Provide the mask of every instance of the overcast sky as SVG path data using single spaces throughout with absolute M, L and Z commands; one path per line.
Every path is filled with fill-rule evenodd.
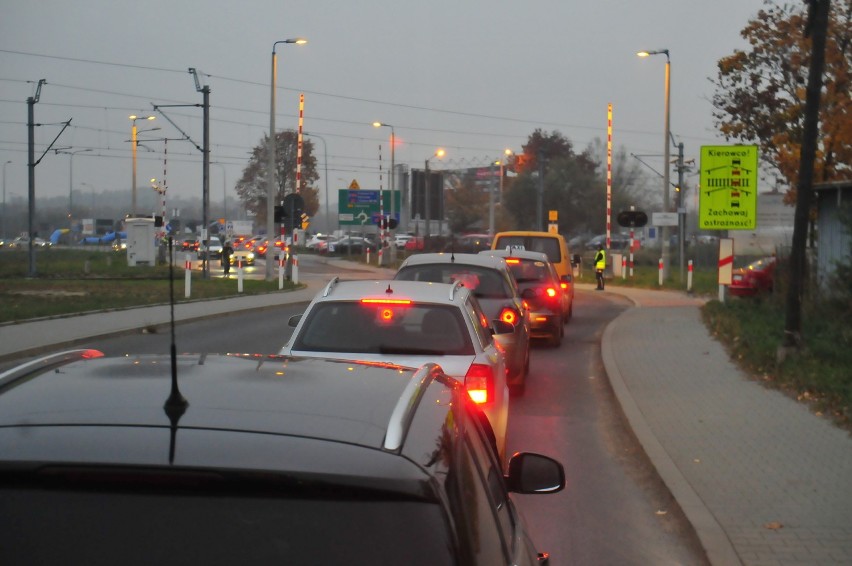
M 69 119 L 73 120 L 54 145 L 79 152 L 73 157 L 48 153 L 36 168 L 36 195 L 67 195 L 72 178 L 75 191 L 127 190 L 129 206 L 132 175 L 129 114 L 153 114 L 152 105 L 200 105 L 203 98 L 187 68 L 197 68 L 211 93 L 211 200 L 219 202 L 225 189 L 231 194 L 251 151 L 269 131 L 271 50 L 275 41 L 296 37 L 308 38 L 307 45 L 278 45 L 277 129 L 297 128 L 299 93 L 305 93 L 304 131 L 315 134 L 322 200 L 327 181 L 331 196 L 355 178 L 363 188 L 379 188 L 379 147 L 386 190 L 390 164 L 389 129 L 370 126 L 376 119 L 393 125 L 397 141 L 395 161 L 419 169 L 438 147 L 446 149 L 445 166 L 476 166 L 500 156 L 504 147 L 518 151 L 535 128 L 563 133 L 580 151 L 595 138 L 606 140 L 607 103 L 614 104 L 614 146 L 642 156 L 653 168 L 662 169 L 665 55 L 639 59 L 636 50 L 669 49 L 671 56 L 671 130 L 690 158 L 698 156 L 700 145 L 726 143 L 713 128 L 711 99 L 717 60 L 745 44 L 738 33 L 763 5 L 763 0 L 599 0 L 595 1 L 401 0 L 205 0 L 3 0 L 0 21 L 0 162 L 5 163 L 7 198 L 27 193 L 27 98 L 34 95 L 37 80 L 46 80 L 34 109 L 37 160 Z M 167 144 L 166 181 L 170 195 L 201 196 L 201 152 L 160 114 L 155 122 L 138 123 L 141 130 L 157 126 L 161 130 L 139 133 L 138 191 L 151 193 L 148 178 L 162 178 Z M 202 145 L 202 109 L 191 106 L 162 109 L 195 143 Z

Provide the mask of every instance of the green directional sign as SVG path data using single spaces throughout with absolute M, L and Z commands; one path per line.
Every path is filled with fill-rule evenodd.
M 699 228 L 707 230 L 754 230 L 757 225 L 758 153 L 757 146 L 732 145 L 728 146 L 702 146 L 700 161 L 699 214 Z
M 386 216 L 390 215 L 391 208 L 391 191 L 366 190 L 362 189 L 343 189 L 338 191 L 338 217 L 340 225 L 375 225 L 383 211 Z M 399 220 L 399 191 L 394 191 L 394 202 L 392 218 Z M 380 207 L 380 197 L 382 197 L 384 207 Z

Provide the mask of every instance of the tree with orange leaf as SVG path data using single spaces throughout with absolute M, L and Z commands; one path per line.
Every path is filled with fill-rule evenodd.
M 762 162 L 777 173 L 779 181 L 790 187 L 787 197 L 788 203 L 796 203 L 795 188 L 798 182 L 805 110 L 805 97 L 812 45 L 807 35 L 807 2 L 778 5 L 766 0 L 766 7 L 740 32 L 750 45 L 747 51 L 738 50 L 719 61 L 713 100 L 715 122 L 727 140 L 759 144 Z M 814 180 L 818 182 L 852 178 L 852 2 L 834 2 L 830 9 L 825 55 L 825 67 L 819 117 L 819 131 Z

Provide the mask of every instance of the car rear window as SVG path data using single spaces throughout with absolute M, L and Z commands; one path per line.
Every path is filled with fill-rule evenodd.
M 506 260 L 510 270 L 519 284 L 523 283 L 538 282 L 549 282 L 552 280 L 550 271 L 547 264 L 541 261 L 524 259 L 513 261 L 510 258 Z
M 430 264 L 406 266 L 399 271 L 395 277 L 399 280 L 422 281 L 440 283 L 454 283 L 459 280 L 479 299 L 503 299 L 512 297 L 513 293 L 506 278 L 497 270 L 473 265 L 446 263 L 448 264 Z
M 522 246 L 524 250 L 545 253 L 550 261 L 554 263 L 559 263 L 563 260 L 561 253 L 559 242 L 557 238 L 549 237 L 523 236 L 499 236 L 493 249 L 504 249 L 508 246 Z
M 0 489 L 0 509 L 5 517 L 15 517 L 0 528 L 0 563 L 5 564 L 135 564 L 181 565 L 190 564 L 221 565 L 246 564 L 455 564 L 453 547 L 442 508 L 433 502 L 354 495 L 343 497 L 281 497 L 274 494 L 212 493 L 177 493 L 160 489 L 135 493 L 108 491 L 24 488 Z
M 308 315 L 294 342 L 293 350 L 301 351 L 391 354 L 405 354 L 474 355 L 474 348 L 461 311 L 456 306 L 428 303 L 396 304 L 341 301 L 318 302 Z

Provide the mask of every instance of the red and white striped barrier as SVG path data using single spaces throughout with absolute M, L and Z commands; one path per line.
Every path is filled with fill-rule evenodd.
M 693 260 L 688 260 L 688 265 L 687 288 L 687 292 L 690 293 L 692 292 L 693 280 Z
M 185 257 L 184 268 L 185 266 L 185 298 L 189 298 L 191 294 L 191 273 L 192 263 L 189 254 L 186 254 Z

